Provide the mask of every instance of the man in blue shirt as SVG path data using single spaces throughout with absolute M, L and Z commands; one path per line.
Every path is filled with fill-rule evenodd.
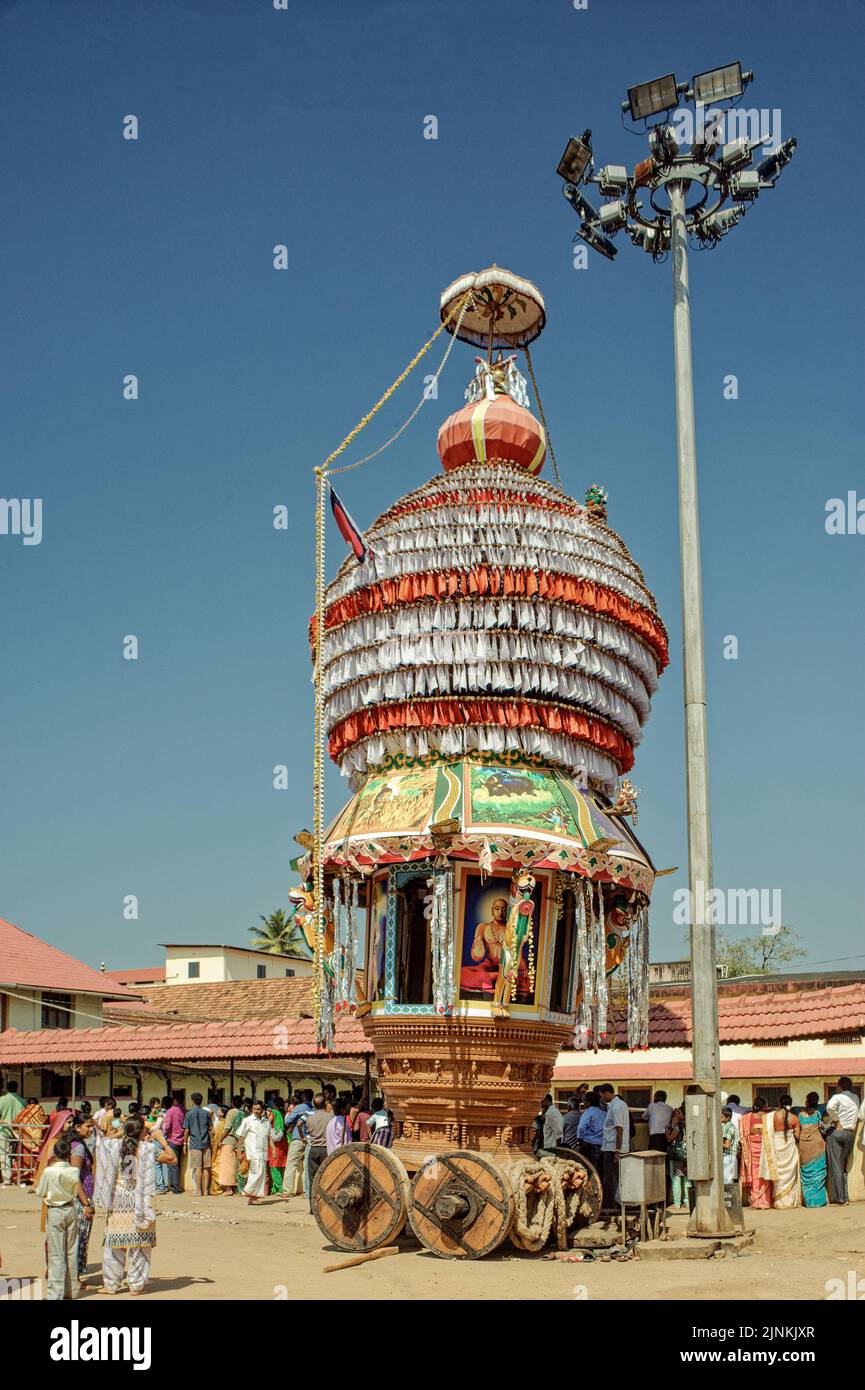
M 284 1116 L 285 1129 L 289 1144 L 283 1181 L 283 1196 L 298 1195 L 295 1188 L 299 1187 L 303 1168 L 305 1145 L 302 1135 L 301 1118 L 312 1111 L 310 1092 L 294 1091 L 292 1098 L 292 1106 Z
M 191 1098 L 194 1106 L 185 1114 L 183 1121 L 183 1129 L 185 1133 L 184 1144 L 187 1149 L 189 1166 L 192 1174 L 195 1195 L 204 1197 L 209 1194 L 212 1159 L 211 1148 L 211 1134 L 213 1119 L 211 1111 L 202 1107 L 202 1093 L 193 1093 Z
M 586 1109 L 582 1112 L 577 1130 L 577 1136 L 580 1152 L 600 1170 L 601 1163 L 600 1158 L 605 1118 L 605 1110 L 596 1091 L 591 1091 L 586 1098 Z

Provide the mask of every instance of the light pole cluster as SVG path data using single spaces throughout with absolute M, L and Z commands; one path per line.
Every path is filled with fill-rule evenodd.
M 639 122 L 656 115 L 667 116 L 682 97 L 694 107 L 695 138 L 689 150 L 681 150 L 673 126 L 664 120 L 648 128 L 649 155 L 629 171 L 625 165 L 607 165 L 595 171 L 590 130 L 570 140 L 557 169 L 564 182 L 563 194 L 581 219 L 576 237 L 611 261 L 618 252 L 611 238 L 624 229 L 632 242 L 658 260 L 673 248 L 675 214 L 671 204 L 671 191 L 679 184 L 693 197 L 683 205 L 684 230 L 700 247 L 714 247 L 740 220 L 762 191 L 773 188 L 796 147 L 796 138 L 789 138 L 750 169 L 756 152 L 766 140 L 743 136 L 724 142 L 720 133 L 724 109 L 717 106 L 706 120 L 706 103 L 734 102 L 753 78 L 737 63 L 695 77 L 690 85 L 677 83 L 673 75 L 632 88 L 622 108 Z M 585 184 L 596 184 L 602 196 L 610 199 L 597 210 L 581 190 Z
M 693 1080 L 685 1098 L 688 1171 L 695 1183 L 695 1204 L 688 1233 L 699 1237 L 734 1234 L 725 1203 L 720 1121 L 721 1095 L 715 935 L 711 904 L 712 864 L 708 777 L 707 720 L 687 245 L 714 248 L 764 190 L 772 188 L 797 147 L 790 137 L 750 169 L 756 151 L 765 142 L 742 136 L 723 141 L 724 107 L 716 107 L 707 122 L 707 104 L 727 103 L 730 110 L 753 78 L 738 62 L 695 76 L 690 84 L 679 84 L 673 73 L 630 89 L 622 107 L 636 123 L 662 117 L 648 129 L 649 155 L 630 172 L 624 165 L 608 165 L 595 172 L 590 129 L 569 141 L 557 171 L 564 180 L 564 195 L 581 219 L 576 238 L 611 261 L 618 252 L 611 238 L 623 229 L 633 243 L 659 261 L 672 252 L 683 647 L 686 785 L 689 859 Z M 668 118 L 683 97 L 694 109 L 694 141 L 683 151 Z M 581 189 L 593 183 L 607 200 L 597 211 Z

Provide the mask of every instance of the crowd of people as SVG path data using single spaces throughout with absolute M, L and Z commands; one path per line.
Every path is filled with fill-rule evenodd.
M 312 1211 L 312 1183 L 324 1159 L 338 1147 L 356 1140 L 391 1146 L 394 1118 L 381 1099 L 371 1099 L 363 1088 L 338 1094 L 334 1086 L 296 1092 L 287 1100 L 270 1094 L 264 1102 L 238 1094 L 229 1106 L 195 1092 L 187 1109 L 178 1093 L 140 1103 L 128 1100 L 125 1110 L 113 1097 L 102 1097 L 96 1110 L 84 1099 L 74 1111 L 61 1096 L 49 1118 L 35 1099 L 24 1104 L 12 1080 L 0 1100 L 0 1174 L 4 1186 L 32 1182 L 42 1203 L 48 1299 L 76 1298 L 88 1282 L 88 1251 L 95 1210 L 106 1212 L 100 1293 L 117 1293 L 125 1279 L 131 1295 L 144 1291 L 156 1238 L 155 1194 L 180 1194 L 183 1172 L 188 1173 L 196 1197 L 244 1195 L 252 1206 L 267 1196 L 303 1196 Z
M 741 1183 L 743 1202 L 753 1208 L 840 1205 L 848 1203 L 848 1163 L 859 1124 L 865 1120 L 865 1101 L 860 1102 L 849 1077 L 840 1077 L 837 1090 L 824 1105 L 815 1092 L 809 1093 L 803 1106 L 794 1106 L 790 1094 L 780 1096 L 778 1106 L 770 1107 L 764 1097 L 756 1097 L 751 1108 L 742 1107 L 738 1094 L 725 1095 L 720 1126 L 725 1185 Z M 628 1105 L 609 1083 L 592 1089 L 583 1083 L 569 1098 L 566 1111 L 561 1113 L 550 1094 L 545 1096 L 535 1123 L 534 1149 L 538 1154 L 553 1153 L 561 1146 L 576 1150 L 592 1162 L 602 1179 L 604 1210 L 613 1211 L 617 1204 L 618 1168 L 622 1155 L 630 1151 L 635 1133 L 635 1120 Z M 686 1123 L 684 1107 L 669 1104 L 666 1092 L 659 1089 L 638 1117 L 648 1126 L 649 1148 L 666 1154 L 668 1204 L 675 1210 L 688 1210 L 691 1184 L 687 1174 Z
M 268 1196 L 303 1197 L 312 1212 L 312 1186 L 321 1164 L 336 1149 L 355 1140 L 391 1146 L 394 1118 L 382 1099 L 371 1099 L 363 1088 L 338 1094 L 334 1086 L 295 1091 L 289 1099 L 269 1094 L 264 1101 L 238 1094 L 229 1105 L 194 1092 L 188 1109 L 179 1093 L 141 1103 L 103 1097 L 96 1112 L 86 1100 L 73 1110 L 62 1096 L 49 1118 L 34 1099 L 25 1104 L 11 1080 L 0 1100 L 0 1174 L 3 1184 L 32 1183 L 41 1199 L 49 1300 L 76 1296 L 89 1279 L 88 1251 L 95 1210 L 106 1212 L 100 1293 L 117 1293 L 125 1279 L 132 1295 L 144 1290 L 156 1241 L 154 1196 L 180 1194 L 185 1171 L 197 1197 L 244 1195 L 251 1206 Z M 788 1093 L 773 1107 L 759 1095 L 747 1109 L 735 1093 L 724 1097 L 721 1124 L 724 1182 L 741 1185 L 743 1201 L 753 1208 L 815 1207 L 848 1203 L 847 1165 L 865 1109 L 848 1077 L 840 1077 L 837 1090 L 824 1105 L 813 1092 L 797 1107 Z M 571 1096 L 563 1114 L 548 1093 L 535 1120 L 534 1150 L 542 1156 L 566 1148 L 582 1153 L 601 1175 L 605 1210 L 617 1209 L 620 1160 L 633 1146 L 636 1118 L 611 1083 L 592 1089 L 584 1083 Z M 666 1155 L 667 1197 L 674 1210 L 689 1208 L 685 1113 L 659 1089 L 638 1117 L 647 1125 L 649 1147 Z

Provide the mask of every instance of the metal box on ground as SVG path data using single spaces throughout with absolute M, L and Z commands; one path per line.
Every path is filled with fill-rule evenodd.
M 641 1205 L 666 1203 L 666 1171 L 665 1154 L 656 1150 L 641 1150 L 622 1155 L 619 1164 L 619 1200 L 624 1205 Z

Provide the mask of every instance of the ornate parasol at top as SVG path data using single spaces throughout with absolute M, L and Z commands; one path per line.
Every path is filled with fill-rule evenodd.
M 453 315 L 446 328 L 454 334 L 458 316 L 453 310 L 459 306 L 470 289 L 473 293 L 474 301 L 462 318 L 457 336 L 463 341 L 489 349 L 523 347 L 534 341 L 543 330 L 546 320 L 543 296 L 533 283 L 494 265 L 480 272 L 464 275 L 447 287 L 441 296 L 440 313 L 443 322 Z

